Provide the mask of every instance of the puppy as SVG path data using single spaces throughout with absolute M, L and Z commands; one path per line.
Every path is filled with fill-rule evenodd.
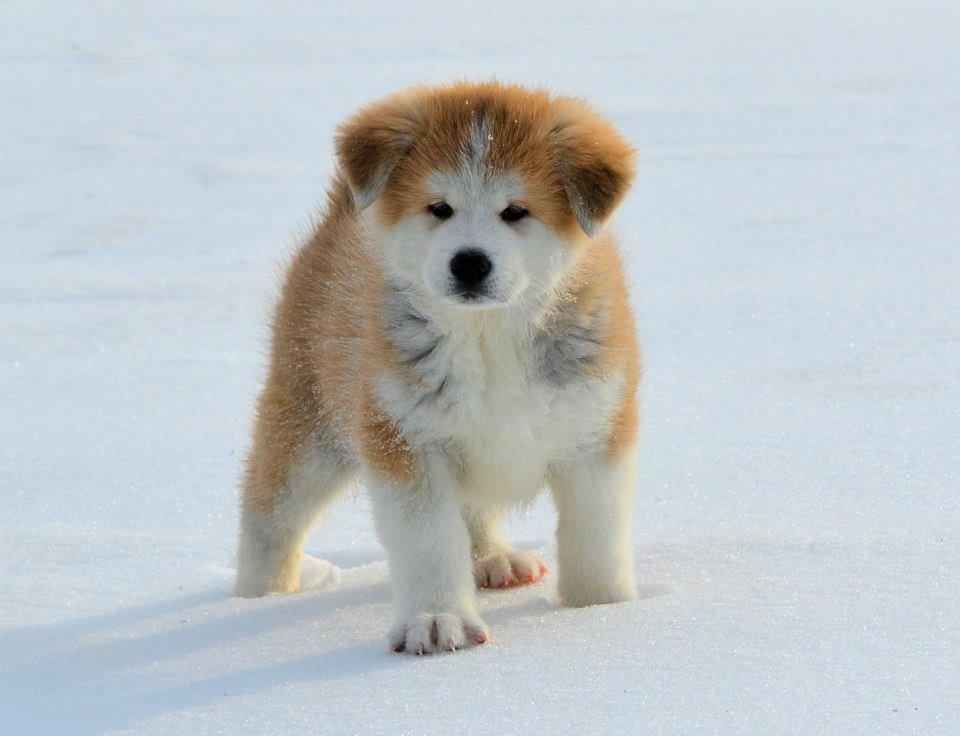
M 637 426 L 638 350 L 618 248 L 603 226 L 626 193 L 634 174 L 634 151 L 611 126 L 580 100 L 494 83 L 412 88 L 372 104 L 341 125 L 334 140 L 340 168 L 330 188 L 324 219 L 292 260 L 275 314 L 269 374 L 259 404 L 243 486 L 236 595 L 250 596 L 297 591 L 305 536 L 323 508 L 359 473 L 371 498 L 378 534 L 387 551 L 397 614 L 389 639 L 394 650 L 415 653 L 457 649 L 490 640 L 475 598 L 475 587 L 507 587 L 535 582 L 548 572 L 536 555 L 513 549 L 499 532 L 501 509 L 529 502 L 547 485 L 558 509 L 558 583 L 561 603 L 575 607 L 628 600 L 635 596 L 630 535 Z

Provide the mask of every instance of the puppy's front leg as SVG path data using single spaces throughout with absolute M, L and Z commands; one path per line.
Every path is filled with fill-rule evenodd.
M 413 480 L 403 481 L 374 476 L 368 479 L 378 533 L 388 553 L 391 579 L 397 611 L 396 625 L 389 636 L 393 650 L 421 654 L 433 651 L 448 651 L 486 642 L 489 638 L 488 629 L 477 612 L 472 571 L 469 536 L 461 515 L 452 475 L 445 461 L 439 456 L 423 458 L 423 469 Z
M 631 600 L 637 596 L 633 570 L 632 529 L 632 514 L 635 479 L 635 452 L 631 450 L 612 458 L 593 453 L 572 459 L 551 469 L 550 483 L 558 511 L 559 520 L 557 534 L 559 571 L 558 584 L 561 603 L 574 607 Z

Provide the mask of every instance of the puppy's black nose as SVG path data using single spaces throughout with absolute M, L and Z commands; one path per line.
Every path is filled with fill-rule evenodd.
M 488 257 L 483 251 L 476 249 L 464 249 L 455 254 L 450 263 L 450 268 L 459 289 L 467 291 L 475 291 L 491 272 L 493 265 Z

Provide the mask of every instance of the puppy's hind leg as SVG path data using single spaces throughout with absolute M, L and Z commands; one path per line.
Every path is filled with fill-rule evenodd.
M 501 514 L 500 508 L 483 508 L 465 507 L 462 512 L 470 537 L 474 579 L 477 586 L 485 588 L 508 588 L 535 583 L 547 575 L 548 569 L 539 557 L 532 552 L 514 549 L 500 532 Z
M 314 442 L 290 455 L 289 461 L 274 454 L 281 448 L 256 446 L 249 460 L 243 492 L 235 596 L 250 597 L 280 593 L 295 593 L 303 587 L 318 587 L 334 578 L 337 570 L 323 561 L 304 557 L 303 548 L 307 534 L 324 508 L 353 476 L 353 468 L 336 449 Z

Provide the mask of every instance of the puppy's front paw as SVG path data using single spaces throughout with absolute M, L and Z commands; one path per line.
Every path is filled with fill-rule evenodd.
M 435 652 L 452 651 L 488 642 L 490 638 L 488 629 L 482 620 L 477 617 L 458 616 L 452 613 L 423 613 L 398 624 L 391 633 L 390 638 L 391 647 L 394 652 L 406 652 L 419 655 Z
M 531 552 L 513 550 L 504 554 L 495 554 L 475 560 L 473 564 L 474 581 L 478 587 L 501 589 L 532 584 L 543 578 L 549 570 L 539 557 Z
M 591 577 L 574 578 L 569 575 L 565 576 L 561 566 L 560 578 L 558 590 L 562 605 L 569 607 L 581 607 L 630 601 L 635 600 L 637 596 L 636 586 L 631 571 L 621 572 L 615 576 L 605 577 L 600 570 L 595 571 Z

